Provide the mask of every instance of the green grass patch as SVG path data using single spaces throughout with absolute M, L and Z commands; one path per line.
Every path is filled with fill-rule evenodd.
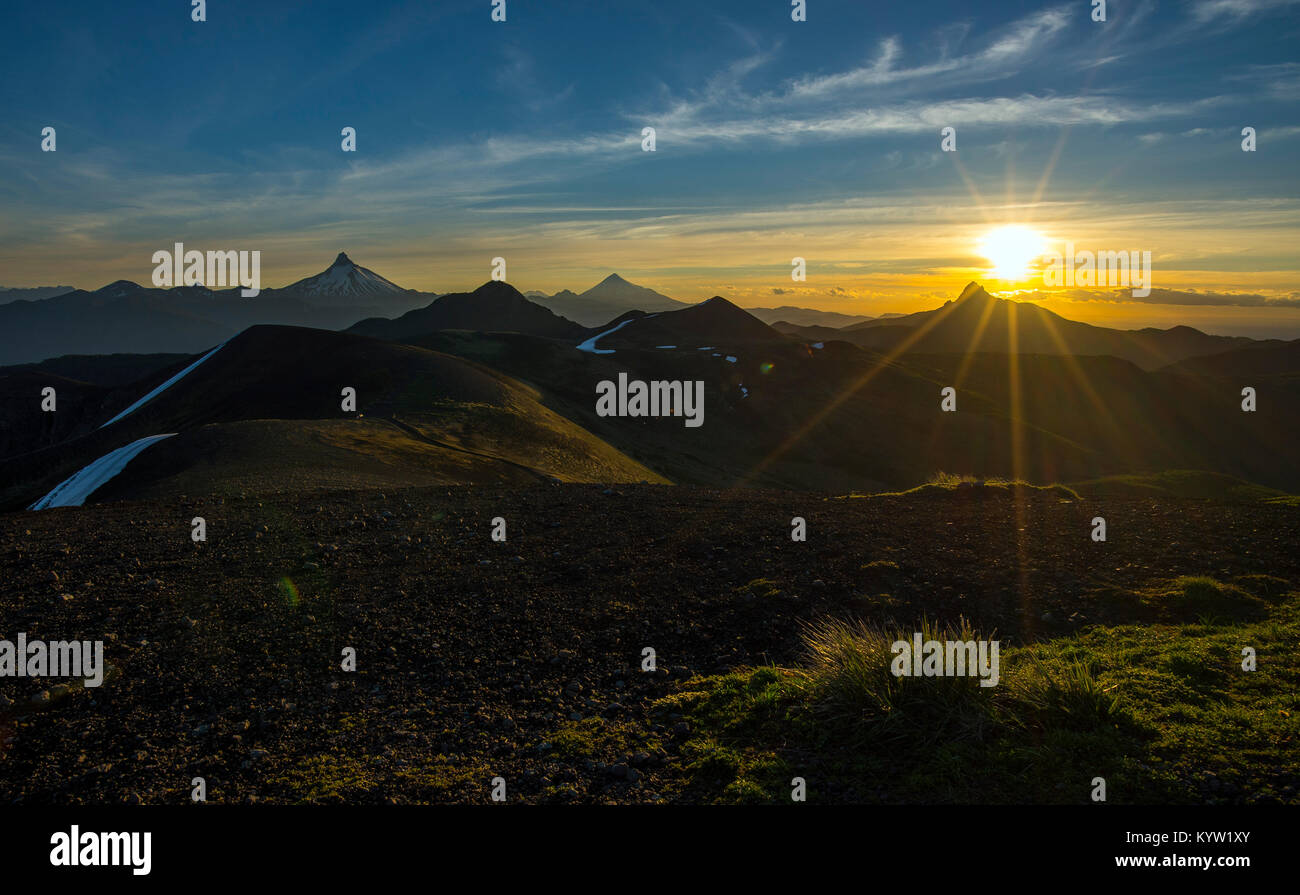
M 394 775 L 398 785 L 394 788 L 402 793 L 403 800 L 420 803 L 473 802 L 484 802 L 488 800 L 493 771 L 488 765 L 476 760 L 461 760 L 454 762 L 446 757 L 439 755 L 422 764 L 399 768 Z
M 267 782 L 269 786 L 286 790 L 289 799 L 300 804 L 341 804 L 355 801 L 375 788 L 375 782 L 366 763 L 351 756 L 323 754 L 305 758 L 291 768 L 269 776 Z
M 946 498 L 954 495 L 979 498 L 993 498 L 1010 497 L 1023 494 L 1054 495 L 1063 500 L 1079 500 L 1079 495 L 1073 488 L 1060 484 L 1039 485 L 1020 480 L 1010 480 L 997 477 L 981 479 L 971 475 L 961 475 L 939 472 L 927 482 L 907 490 L 875 493 L 867 495 L 849 495 L 856 497 L 863 496 L 876 498 L 905 496 Z
M 1168 497 L 1246 503 L 1263 501 L 1298 505 L 1300 498 L 1226 474 L 1194 470 L 1171 470 L 1151 474 L 1119 475 L 1072 483 L 1071 487 L 1082 496 L 1089 498 L 1124 497 Z
M 686 718 L 691 732 L 672 761 L 667 797 L 694 801 L 790 803 L 791 778 L 805 778 L 810 801 L 877 803 L 1088 803 L 1094 777 L 1104 777 L 1111 803 L 1297 802 L 1294 723 L 1300 704 L 1300 670 L 1295 645 L 1300 639 L 1300 602 L 1292 591 L 1259 619 L 1097 627 L 1076 635 L 1000 651 L 1001 679 L 996 687 L 980 687 L 974 678 L 896 677 L 889 671 L 894 640 L 911 640 L 911 633 L 833 620 L 809 627 L 805 635 L 807 658 L 798 668 L 763 667 L 686 681 L 678 692 L 656 702 L 655 712 Z M 1173 582 L 1164 592 L 1203 608 L 1254 597 L 1240 587 L 1190 577 Z M 945 630 L 923 622 L 926 639 L 980 639 L 966 624 Z M 1243 648 L 1256 650 L 1257 671 L 1243 670 Z
M 1182 576 L 1172 581 L 1171 585 L 1156 588 L 1144 595 L 1145 601 L 1172 616 L 1183 619 L 1195 618 L 1211 622 L 1227 623 L 1237 619 L 1258 618 L 1266 614 L 1266 605 L 1259 597 L 1234 584 L 1224 583 L 1208 576 Z
M 552 746 L 551 755 L 563 759 L 594 759 L 614 761 L 627 754 L 639 751 L 656 752 L 660 747 L 658 739 L 647 735 L 643 729 L 633 724 L 612 722 L 598 716 L 564 724 L 547 738 Z

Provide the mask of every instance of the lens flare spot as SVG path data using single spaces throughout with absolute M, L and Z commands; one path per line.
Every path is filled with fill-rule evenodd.
M 284 576 L 277 582 L 277 586 L 286 604 L 290 607 L 296 607 L 300 604 L 301 598 L 297 586 L 288 576 Z
M 767 374 L 774 368 L 774 364 L 770 362 L 762 362 L 759 368 L 761 374 Z

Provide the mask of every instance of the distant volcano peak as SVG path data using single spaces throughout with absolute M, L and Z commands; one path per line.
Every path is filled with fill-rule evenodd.
M 345 252 L 340 252 L 330 266 L 320 273 L 296 282 L 285 288 L 286 292 L 295 291 L 310 302 L 324 302 L 328 304 L 335 304 L 372 299 L 376 296 L 386 296 L 403 294 L 407 291 L 372 271 L 358 265 L 349 258 Z

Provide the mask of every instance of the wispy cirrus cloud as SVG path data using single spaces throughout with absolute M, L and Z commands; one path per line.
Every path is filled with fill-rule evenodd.
M 1193 19 L 1199 23 L 1218 22 L 1232 23 L 1255 16 L 1285 11 L 1289 7 L 1294 7 L 1300 0 L 1200 0 L 1193 4 L 1191 14 Z

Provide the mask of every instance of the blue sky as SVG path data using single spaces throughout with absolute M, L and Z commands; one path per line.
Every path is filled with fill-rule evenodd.
M 472 287 L 488 278 L 492 257 L 505 256 L 510 280 L 522 289 L 588 288 L 611 270 L 689 301 L 720 292 L 749 305 L 790 303 L 872 313 L 932 304 L 980 273 L 978 237 L 991 227 L 1013 223 L 1094 249 L 1151 249 L 1163 305 L 1098 295 L 1035 296 L 1089 314 L 1145 322 L 1217 321 L 1217 329 L 1299 321 L 1300 174 L 1300 4 L 1278 0 L 1109 1 L 1106 23 L 1092 22 L 1090 3 L 808 2 L 808 21 L 792 23 L 787 0 L 547 2 L 507 0 L 507 22 L 491 22 L 491 1 L 403 3 L 208 3 L 206 22 L 192 22 L 188 0 L 170 2 L 34 4 L 8 9 L 0 66 L 5 114 L 0 122 L 0 284 L 97 286 L 119 277 L 147 282 L 152 252 L 180 240 L 195 248 L 260 248 L 266 285 L 279 285 L 324 268 L 339 250 L 405 286 L 438 291 Z M 808 282 L 790 282 L 791 257 L 808 258 Z M 940 153 L 939 130 L 956 127 L 958 152 Z M 357 153 L 340 151 L 341 127 L 357 128 Z M 57 153 L 39 151 L 44 126 L 57 128 Z M 1257 128 L 1258 152 L 1240 151 L 1244 126 Z M 640 150 L 644 126 L 657 128 L 656 153 Z

